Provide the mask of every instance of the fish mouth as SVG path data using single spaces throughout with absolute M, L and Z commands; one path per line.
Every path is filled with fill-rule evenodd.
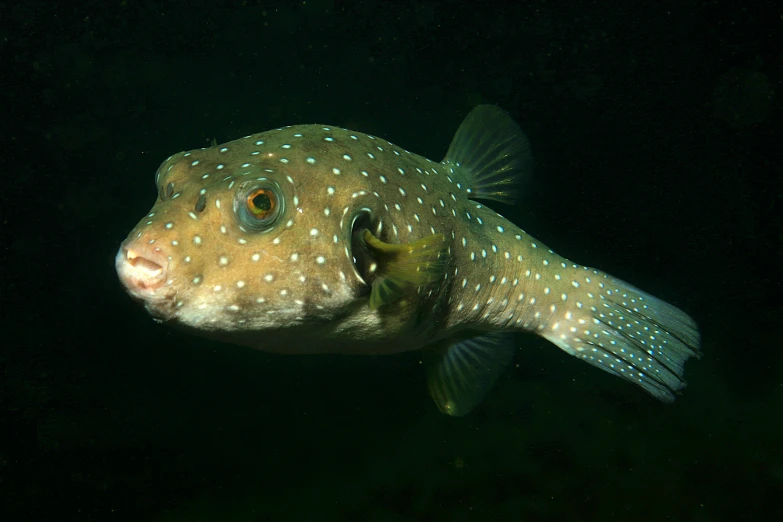
M 164 290 L 163 286 L 168 286 L 169 260 L 165 253 L 158 247 L 136 241 L 123 243 L 120 247 L 114 260 L 114 265 L 117 271 L 117 275 L 125 288 L 132 296 L 145 301 L 156 301 L 161 299 L 168 298 L 168 289 Z
M 118 274 L 121 280 L 129 290 L 137 292 L 145 292 L 159 289 L 165 282 L 168 262 L 161 252 L 150 249 L 141 249 L 122 246 L 116 256 L 115 263 Z
M 126 259 L 128 263 L 140 276 L 137 282 L 141 288 L 157 288 L 163 283 L 163 266 L 152 261 L 142 256 L 131 250 L 126 250 Z
M 115 267 L 119 278 L 128 293 L 136 299 L 142 302 L 152 316 L 161 319 L 169 319 L 173 316 L 175 307 L 176 291 L 167 279 L 169 268 L 169 262 L 166 256 L 159 248 L 141 244 L 123 244 L 118 251 L 115 258 Z

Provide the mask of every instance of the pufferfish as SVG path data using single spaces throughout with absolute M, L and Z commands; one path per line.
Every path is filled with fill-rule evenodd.
M 524 331 L 538 334 L 569 354 L 635 384 L 662 401 L 671 402 L 684 386 L 684 362 L 699 353 L 700 336 L 695 322 L 681 310 L 599 270 L 574 263 L 555 252 L 479 201 L 513 202 L 518 179 L 527 175 L 531 166 L 530 143 L 509 115 L 495 106 L 481 105 L 470 112 L 458 129 L 442 162 L 433 162 L 378 137 L 329 125 L 294 125 L 252 135 L 224 144 L 175 154 L 164 161 L 155 175 L 158 197 L 151 210 L 130 233 L 116 254 L 116 271 L 126 290 L 156 319 L 209 338 L 278 353 L 388 354 L 423 349 L 429 392 L 442 413 L 460 416 L 472 411 L 512 359 L 516 346 L 509 332 Z

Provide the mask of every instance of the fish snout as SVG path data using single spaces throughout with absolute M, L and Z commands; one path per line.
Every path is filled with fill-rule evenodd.
M 154 295 L 156 290 L 163 286 L 166 282 L 169 263 L 167 257 L 160 248 L 153 245 L 133 243 L 122 244 L 115 258 L 115 267 L 120 280 L 130 293 L 139 297 Z

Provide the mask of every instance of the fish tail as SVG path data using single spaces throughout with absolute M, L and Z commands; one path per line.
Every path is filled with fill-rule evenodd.
M 596 271 L 591 271 L 583 292 L 571 301 L 563 316 L 559 314 L 540 333 L 563 350 L 591 364 L 640 386 L 651 395 L 665 402 L 672 402 L 686 385 L 684 378 L 684 364 L 689 357 L 700 357 L 700 335 L 695 321 L 676 307 L 646 293 L 621 280 Z

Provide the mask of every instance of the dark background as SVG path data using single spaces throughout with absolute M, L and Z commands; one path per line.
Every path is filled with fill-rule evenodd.
M 495 2 L 332 1 L 190 2 L 0 2 L 0 169 L 2 333 L 0 343 L 0 520 L 232 521 L 753 520 L 782 517 L 783 463 L 780 446 L 783 360 L 781 288 L 783 11 L 766 11 L 760 3 L 731 1 Z M 122 292 L 112 260 L 121 240 L 154 202 L 154 170 L 169 154 L 288 124 L 320 122 L 380 135 L 412 151 L 439 161 L 462 117 L 477 103 L 495 103 L 509 111 L 532 140 L 537 169 L 517 207 L 495 207 L 565 257 L 603 269 L 683 308 L 702 326 L 704 359 L 687 364 L 688 389 L 669 406 L 533 337 L 521 336 L 515 363 L 476 411 L 462 419 L 441 415 L 428 396 L 418 353 L 382 357 L 276 356 L 187 336 L 155 323 Z

